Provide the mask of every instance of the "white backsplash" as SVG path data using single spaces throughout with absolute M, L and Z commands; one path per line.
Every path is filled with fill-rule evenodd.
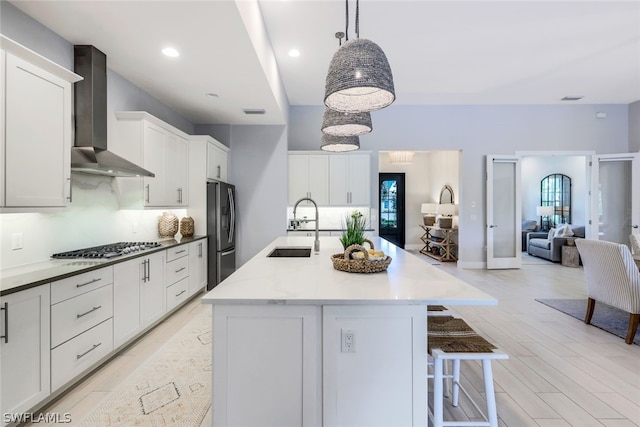
M 371 210 L 369 206 L 356 206 L 352 207 L 319 207 L 319 229 L 337 229 L 339 230 L 344 228 L 345 217 L 356 211 L 360 211 L 366 219 L 367 228 L 373 229 L 377 226 L 371 223 Z M 303 220 L 305 216 L 309 219 L 315 218 L 315 209 L 312 205 L 308 207 L 300 205 L 297 209 L 296 214 L 296 219 Z M 293 206 L 287 207 L 287 220 L 284 227 L 289 227 L 289 221 L 293 219 Z M 315 222 L 310 222 L 306 223 L 302 222 L 299 229 L 315 229 Z
M 94 246 L 122 241 L 154 241 L 160 239 L 157 226 L 159 218 L 164 211 L 170 211 L 180 219 L 187 215 L 186 209 L 120 210 L 118 204 L 116 178 L 82 174 L 72 174 L 73 204 L 55 211 L 39 213 L 0 213 L 0 269 L 8 268 L 46 260 L 54 253 Z M 11 250 L 12 237 L 14 233 L 22 233 L 23 249 Z

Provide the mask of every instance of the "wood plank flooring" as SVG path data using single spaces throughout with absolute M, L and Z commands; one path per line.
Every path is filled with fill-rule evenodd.
M 436 266 L 494 296 L 500 301 L 497 307 L 459 307 L 455 310 L 478 331 L 510 355 L 510 360 L 493 362 L 499 421 L 501 427 L 590 427 L 640 427 L 640 346 L 624 344 L 624 340 L 580 321 L 535 301 L 536 298 L 586 298 L 583 268 L 574 268 L 533 260 L 524 264 L 521 270 L 458 270 L 455 263 L 446 263 Z M 177 332 L 199 310 L 210 310 L 196 298 L 137 342 L 42 411 L 47 412 L 69 413 L 77 423 L 102 399 Z M 474 362 L 463 367 L 463 383 L 475 398 L 482 399 L 483 389 L 481 365 Z M 454 409 L 445 401 L 450 415 L 462 420 L 476 420 L 480 414 L 462 397 L 460 407 Z M 209 416 L 202 425 L 211 423 Z M 32 426 L 48 425 L 40 422 Z

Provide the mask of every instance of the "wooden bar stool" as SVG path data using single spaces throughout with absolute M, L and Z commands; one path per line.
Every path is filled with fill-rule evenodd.
M 433 368 L 433 375 L 427 375 L 434 380 L 433 391 L 433 411 L 429 409 L 429 416 L 433 423 L 434 427 L 467 427 L 471 426 L 486 427 L 498 427 L 497 412 L 491 362 L 497 359 L 508 359 L 508 355 L 499 350 L 476 332 L 462 319 L 449 316 L 428 318 L 428 350 Z M 478 405 L 460 383 L 460 368 L 462 360 L 478 360 L 482 362 L 486 403 L 486 413 Z M 483 416 L 486 421 L 445 421 L 443 405 L 446 383 L 450 379 L 452 383 L 452 406 L 458 406 L 460 390 L 464 393 L 474 406 Z M 453 372 L 450 376 L 444 370 L 444 360 L 453 360 Z

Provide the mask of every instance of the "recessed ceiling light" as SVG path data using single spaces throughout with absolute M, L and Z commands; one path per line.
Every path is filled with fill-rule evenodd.
M 566 96 L 560 99 L 563 101 L 575 101 L 579 100 L 583 98 L 583 96 Z
M 166 56 L 171 57 L 177 57 L 179 56 L 179 52 L 175 49 L 171 47 L 167 47 L 167 48 L 162 49 L 162 53 Z
M 216 93 L 210 92 L 211 93 L 206 93 L 205 96 L 210 97 L 217 98 L 220 96 Z
M 296 49 L 291 49 L 288 54 L 289 54 L 290 57 L 299 57 L 300 55 L 300 51 Z
M 250 108 L 246 108 L 248 109 L 243 109 L 243 112 L 248 115 L 258 115 L 265 114 L 265 110 L 264 109 Z

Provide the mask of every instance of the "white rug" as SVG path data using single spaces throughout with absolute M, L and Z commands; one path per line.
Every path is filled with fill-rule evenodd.
M 211 405 L 211 310 L 202 310 L 167 343 L 134 372 L 89 415 L 82 422 L 82 427 L 111 426 L 200 426 Z

